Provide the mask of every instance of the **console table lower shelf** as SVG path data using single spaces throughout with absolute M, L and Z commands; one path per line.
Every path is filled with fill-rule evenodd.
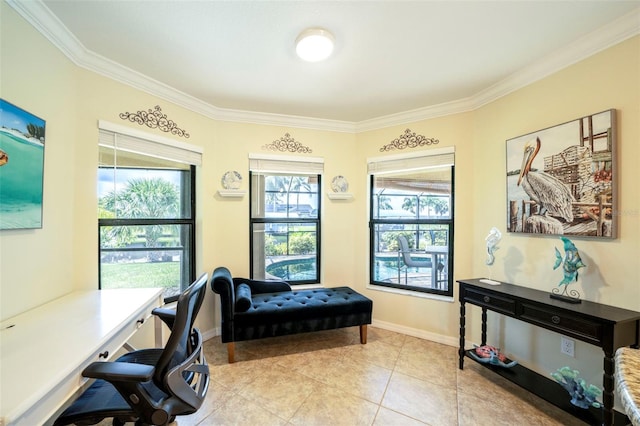
M 479 362 L 468 354 L 473 350 L 466 350 L 465 355 L 473 361 L 526 390 L 538 396 L 577 418 L 591 425 L 599 425 L 603 424 L 602 408 L 598 408 L 592 407 L 588 409 L 582 409 L 571 404 L 569 394 L 557 383 L 553 380 L 537 373 L 519 364 L 510 368 L 506 368 Z M 629 423 L 628 419 L 622 412 L 614 411 L 614 425 L 625 425 Z
M 564 335 L 600 348 L 603 353 L 602 398 L 603 409 L 595 409 L 595 417 L 585 419 L 588 423 L 608 426 L 629 424 L 626 420 L 618 421 L 619 413 L 614 410 L 614 376 L 615 372 L 614 355 L 618 348 L 628 346 L 636 348 L 640 347 L 640 312 L 638 312 L 585 300 L 578 304 L 571 304 L 549 297 L 549 293 L 502 282 L 498 285 L 487 284 L 479 279 L 459 280 L 460 323 L 459 368 L 463 370 L 465 357 L 466 304 L 481 308 L 481 346 L 487 344 L 487 329 L 488 311 Z M 571 404 L 569 394 L 556 382 L 518 365 L 509 371 L 494 370 L 503 376 L 578 417 L 591 411 L 580 409 L 577 413 Z M 553 396 L 555 392 L 563 392 L 557 397 Z

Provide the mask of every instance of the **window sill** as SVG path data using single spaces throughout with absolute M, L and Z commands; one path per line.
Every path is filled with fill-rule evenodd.
M 290 284 L 292 290 L 303 290 L 312 289 L 325 288 L 325 286 L 321 284 L 302 284 L 298 285 Z
M 415 297 L 419 298 L 428 299 L 451 303 L 455 302 L 454 296 L 446 296 L 429 293 L 426 293 L 414 291 L 376 285 L 372 284 L 368 284 L 367 289 L 371 290 L 384 292 L 407 296 Z

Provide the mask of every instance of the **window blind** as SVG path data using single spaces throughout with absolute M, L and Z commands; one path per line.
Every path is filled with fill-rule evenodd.
M 451 166 L 455 164 L 455 151 L 454 147 L 448 147 L 424 152 L 392 156 L 376 157 L 367 159 L 367 164 L 368 174 L 379 174 L 392 173 L 400 171 L 405 171 L 422 170 L 436 167 Z
M 313 175 L 323 174 L 324 169 L 324 159 L 317 157 L 306 157 L 304 158 L 288 156 L 270 156 L 255 154 L 249 154 L 249 167 L 251 172 L 258 173 L 287 173 Z
M 201 147 L 170 139 L 137 131 L 126 127 L 102 121 L 99 121 L 99 145 L 115 149 L 144 155 L 157 158 L 198 166 L 202 165 L 202 156 L 203 150 Z

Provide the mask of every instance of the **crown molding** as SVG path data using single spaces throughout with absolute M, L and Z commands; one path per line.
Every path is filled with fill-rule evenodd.
M 210 118 L 223 121 L 284 126 L 351 133 L 355 132 L 354 123 L 344 121 L 320 119 L 307 117 L 219 108 L 176 89 L 170 86 L 86 49 L 84 45 L 72 34 L 41 0 L 26 1 L 12 0 L 4 0 L 76 65 L 134 88 L 158 97 Z
M 323 119 L 309 117 L 289 115 L 228 109 L 220 109 L 220 114 L 216 117 L 212 117 L 219 120 L 257 124 L 275 125 L 289 127 L 313 129 L 314 130 L 323 130 L 339 132 L 352 133 L 356 132 L 355 123 L 346 121 Z
M 163 99 L 212 119 L 224 121 L 293 127 L 351 133 L 361 132 L 471 111 L 498 99 L 640 33 L 640 7 L 635 10 L 557 50 L 491 86 L 468 98 L 384 116 L 358 122 L 353 122 L 220 108 L 205 102 L 88 50 L 40 0 L 27 1 L 4 0 L 75 64 L 86 69 Z
M 640 7 L 629 13 L 557 50 L 532 64 L 516 72 L 508 77 L 468 98 L 404 112 L 389 115 L 355 123 L 357 132 L 372 130 L 460 113 L 472 111 L 557 72 L 636 35 L 640 33 Z
M 475 109 L 473 97 L 459 100 L 453 101 L 389 115 L 354 123 L 356 132 L 362 132 L 399 125 L 402 125 L 427 119 L 435 118 L 465 112 Z
M 556 50 L 543 58 L 518 71 L 490 87 L 473 96 L 473 109 L 478 108 L 546 77 L 583 60 L 597 53 L 615 45 L 640 33 L 640 7 L 607 24 L 565 46 Z

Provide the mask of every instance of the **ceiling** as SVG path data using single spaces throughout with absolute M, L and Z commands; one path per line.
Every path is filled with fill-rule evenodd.
M 557 63 L 553 66 L 560 68 L 581 59 L 570 56 L 593 54 L 579 43 L 603 29 L 620 27 L 614 21 L 634 16 L 636 27 L 640 21 L 640 1 L 244 1 L 163 1 L 47 0 L 32 2 L 9 1 L 14 8 L 31 9 L 31 16 L 53 14 L 60 21 L 40 19 L 39 25 L 78 63 L 167 98 L 176 97 L 201 108 L 221 112 L 269 114 L 353 123 L 360 123 L 440 105 L 473 100 L 480 103 L 483 95 L 497 88 L 506 93 L 513 84 L 526 84 L 545 75 L 539 63 L 552 57 Z M 294 40 L 307 27 L 327 28 L 337 38 L 333 57 L 322 63 L 306 63 L 295 56 Z M 558 60 L 560 53 L 568 58 Z

